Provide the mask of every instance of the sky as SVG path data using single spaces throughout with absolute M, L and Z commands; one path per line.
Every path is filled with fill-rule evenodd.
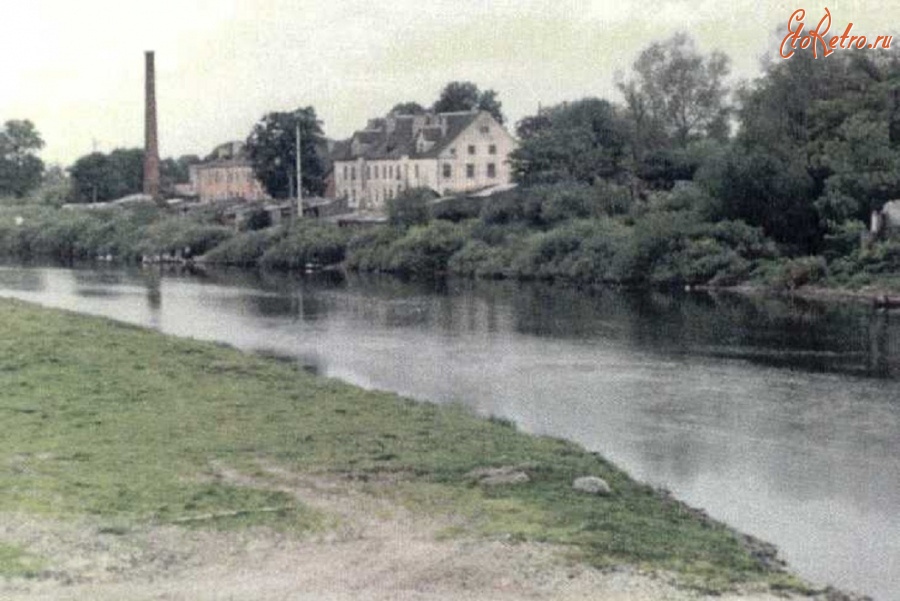
M 870 36 L 900 32 L 900 3 L 821 0 L 821 4 L 769 1 L 731 3 L 713 0 L 678 1 L 418 0 L 157 0 L 139 3 L 132 0 L 4 0 L 0 16 L 0 121 L 31 119 L 47 143 L 41 154 L 46 163 L 67 166 L 85 153 L 143 146 L 144 51 L 155 51 L 161 156 L 206 155 L 219 143 L 246 138 L 255 123 L 266 113 L 313 105 L 329 138 L 345 138 L 401 101 L 432 104 L 447 81 L 466 80 L 497 91 L 510 124 L 544 106 L 591 96 L 620 101 L 615 82 L 628 74 L 641 49 L 683 30 L 693 37 L 702 53 L 720 49 L 731 58 L 733 82 L 758 77 L 763 62 L 777 60 L 778 46 L 794 10 L 805 7 L 807 28 L 814 27 L 828 6 L 834 23 L 831 33 L 853 22 L 853 32 Z

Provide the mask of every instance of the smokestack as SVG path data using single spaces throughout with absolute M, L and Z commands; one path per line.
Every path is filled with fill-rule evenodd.
M 154 51 L 146 51 L 145 56 L 145 143 L 143 192 L 155 200 L 159 200 L 160 194 L 159 151 L 158 146 L 157 119 L 156 108 Z

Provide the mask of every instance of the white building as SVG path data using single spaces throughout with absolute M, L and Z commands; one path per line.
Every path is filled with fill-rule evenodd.
M 489 112 L 461 112 L 415 115 L 390 115 L 384 118 L 370 120 L 366 129 L 356 132 L 349 140 L 337 143 L 333 151 L 335 196 L 346 199 L 350 210 L 382 209 L 386 201 L 408 188 L 427 187 L 442 195 L 474 191 L 511 182 L 511 176 L 508 156 L 518 143 Z

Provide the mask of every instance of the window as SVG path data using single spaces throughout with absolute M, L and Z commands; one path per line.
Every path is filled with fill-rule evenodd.
M 371 167 L 367 165 L 366 170 L 366 177 L 367 179 L 371 178 Z
M 388 168 L 388 177 L 393 177 L 393 165 L 390 165 Z
M 449 153 L 452 157 L 455 157 L 456 155 L 456 148 L 454 147 L 455 148 L 450 148 Z
M 374 175 L 375 179 L 379 179 L 379 167 L 377 164 L 374 168 Z
M 488 125 L 482 125 L 480 128 L 480 133 L 484 134 L 488 134 L 490 131 L 490 129 Z
M 351 180 L 355 180 L 356 178 L 356 171 L 355 166 L 351 166 L 351 171 L 350 176 L 351 174 Z
M 348 179 L 348 167 L 349 166 L 345 165 L 343 167 L 343 178 L 344 180 Z
M 443 167 L 443 177 L 446 178 L 451 178 L 452 176 L 452 169 L 450 164 L 444 164 Z
M 468 154 L 471 155 L 475 155 L 476 153 L 476 149 L 475 145 L 469 145 L 468 148 Z
M 419 165 L 417 164 L 415 165 L 414 166 L 414 172 L 415 178 L 419 179 Z
M 496 167 L 495 163 L 490 163 L 488 164 L 487 165 L 487 176 L 490 178 L 496 178 Z
M 399 180 L 401 179 L 401 172 L 400 165 L 397 165 L 396 174 L 396 179 Z
M 475 165 L 473 164 L 467 164 L 466 167 L 466 174 L 467 178 L 471 179 L 475 177 Z
M 498 152 L 497 151 L 496 145 L 492 144 L 488 146 L 488 153 L 492 155 L 494 155 Z

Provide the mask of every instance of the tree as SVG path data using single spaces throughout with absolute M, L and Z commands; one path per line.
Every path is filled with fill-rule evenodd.
M 10 195 L 21 199 L 40 185 L 44 169 L 44 162 L 35 154 L 45 145 L 42 139 L 31 120 L 10 120 L 5 123 L 3 130 L 0 130 L 0 195 Z
M 587 98 L 574 102 L 561 104 L 544 110 L 538 115 L 520 120 L 517 130 L 521 138 L 521 144 L 510 156 L 516 180 L 525 184 L 553 183 L 563 181 L 576 181 L 592 184 L 597 178 L 610 178 L 620 174 L 628 143 L 626 125 L 609 101 L 592 98 Z
M 54 164 L 45 169 L 39 191 L 39 196 L 38 201 L 42 203 L 57 206 L 63 204 L 70 196 L 70 180 L 64 168 L 58 164 Z
M 137 148 L 131 149 L 115 149 L 109 154 L 94 152 L 79 158 L 68 170 L 71 180 L 71 201 L 76 202 L 104 202 L 114 200 L 128 195 L 141 193 L 143 186 L 143 168 L 144 150 Z
M 642 51 L 633 66 L 635 79 L 620 84 L 620 89 L 625 97 L 631 118 L 636 127 L 638 140 L 651 149 L 659 144 L 662 137 L 683 148 L 693 139 L 708 137 L 723 139 L 728 135 L 728 119 L 730 108 L 727 103 L 729 92 L 725 81 L 730 71 L 729 58 L 718 50 L 705 57 L 696 50 L 692 39 L 684 33 L 678 33 L 668 40 L 654 43 Z
M 778 170 L 789 168 L 793 178 L 801 178 L 806 181 L 801 194 L 796 189 L 792 195 L 793 216 L 805 215 L 800 222 L 781 228 L 781 241 L 790 240 L 807 252 L 817 252 L 827 233 L 854 228 L 852 221 L 867 221 L 871 210 L 881 208 L 884 202 L 900 195 L 900 136 L 897 125 L 900 108 L 900 61 L 894 57 L 872 53 L 836 53 L 824 60 L 815 60 L 810 53 L 798 53 L 789 60 L 771 64 L 761 78 L 740 91 L 740 129 L 736 139 L 738 152 L 746 156 L 764 155 L 779 165 Z M 775 192 L 782 184 L 763 182 Z M 809 214 L 816 218 L 809 226 Z M 775 179 L 784 183 L 784 176 Z
M 411 100 L 410 102 L 398 103 L 391 109 L 390 113 L 394 115 L 423 115 L 427 110 L 420 104 Z
M 814 183 L 803 161 L 796 158 L 787 162 L 770 153 L 738 148 L 707 162 L 698 172 L 696 181 L 718 201 L 712 216 L 719 219 L 741 220 L 750 225 L 762 227 L 767 236 L 800 252 L 815 250 L 820 233 L 818 217 L 811 201 Z
M 202 162 L 198 155 L 184 155 L 177 158 L 170 157 L 163 159 L 160 163 L 160 169 L 161 189 L 165 195 L 174 195 L 175 185 L 188 183 L 190 180 L 190 166 Z
M 454 112 L 459 111 L 482 110 L 489 112 L 502 125 L 505 121 L 501 108 L 501 104 L 497 98 L 497 93 L 493 90 L 480 91 L 476 84 L 466 81 L 455 81 L 447 84 L 441 92 L 439 97 L 432 107 L 433 112 Z
M 310 106 L 290 112 L 274 112 L 266 114 L 254 127 L 246 142 L 246 148 L 252 162 L 255 175 L 263 184 L 269 194 L 275 198 L 288 198 L 295 194 L 296 152 L 296 131 L 299 124 L 301 140 L 301 156 L 302 188 L 305 194 L 321 194 L 324 190 L 324 162 L 318 150 L 321 146 L 322 132 L 321 123 L 317 118 L 314 108 Z
M 431 217 L 428 201 L 433 199 L 435 195 L 429 188 L 412 188 L 403 191 L 398 195 L 387 200 L 387 209 L 389 224 L 406 228 L 416 225 L 422 225 L 428 223 Z

